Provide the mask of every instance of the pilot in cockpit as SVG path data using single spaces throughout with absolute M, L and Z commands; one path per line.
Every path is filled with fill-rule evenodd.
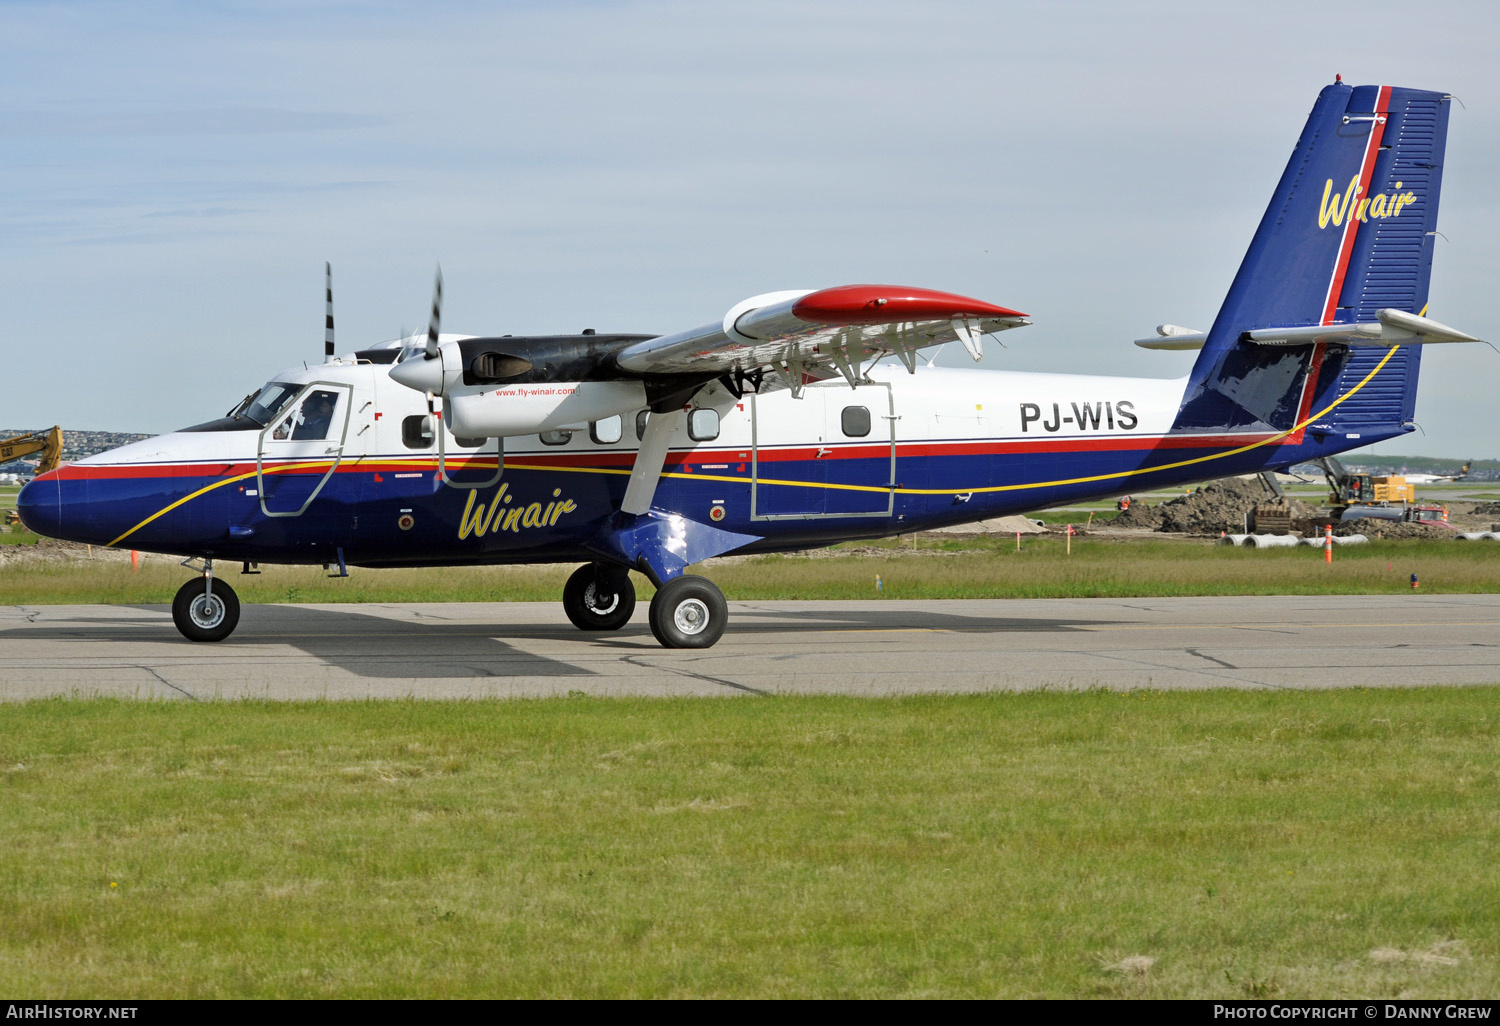
M 293 440 L 321 440 L 327 437 L 334 410 L 333 395 L 325 391 L 314 391 L 303 405 L 299 423 L 293 432 Z
M 313 391 L 296 411 L 279 425 L 272 434 L 275 439 L 284 440 L 289 436 L 293 440 L 320 440 L 326 438 L 333 418 L 335 398 L 332 393 L 325 391 Z

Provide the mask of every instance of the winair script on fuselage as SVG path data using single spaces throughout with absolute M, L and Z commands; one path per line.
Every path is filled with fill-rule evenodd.
M 1403 208 L 1416 202 L 1417 196 L 1412 191 L 1400 192 L 1403 186 L 1401 181 L 1396 182 L 1392 194 L 1380 193 L 1368 198 L 1355 200 L 1360 191 L 1359 176 L 1355 175 L 1350 181 L 1346 190 L 1341 194 L 1332 192 L 1334 183 L 1330 178 L 1326 182 L 1320 207 L 1318 221 L 1320 229 L 1329 225 L 1340 226 L 1346 218 L 1366 222 L 1371 219 L 1381 219 L 1398 216 Z
M 1071 424 L 1079 430 L 1134 430 L 1138 423 L 1133 401 L 1102 401 L 1091 404 L 1074 402 L 1068 404 L 1072 414 L 1064 414 L 1064 407 L 1058 403 L 1051 403 L 1050 419 L 1044 419 L 1042 407 L 1035 403 L 1020 403 L 1021 431 L 1028 434 L 1032 423 L 1040 422 L 1041 430 L 1056 432 Z
M 554 489 L 552 495 L 553 501 L 547 503 L 535 502 L 523 505 L 511 505 L 514 497 L 510 495 L 508 484 L 501 484 L 488 504 L 477 502 L 477 491 L 470 491 L 458 528 L 458 539 L 463 540 L 470 536 L 481 537 L 492 531 L 496 533 L 508 530 L 518 534 L 523 529 L 553 527 L 563 515 L 578 509 L 576 503 L 570 499 L 561 499 L 561 489 Z

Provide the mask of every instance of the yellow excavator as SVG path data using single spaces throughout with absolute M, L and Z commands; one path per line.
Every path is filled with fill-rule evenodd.
M 43 453 L 36 470 L 37 475 L 53 470 L 59 465 L 63 447 L 63 435 L 60 426 L 54 426 L 49 431 L 30 434 L 0 440 L 0 464 L 39 452 Z M 19 516 L 13 509 L 4 512 L 4 521 L 7 525 L 19 523 Z

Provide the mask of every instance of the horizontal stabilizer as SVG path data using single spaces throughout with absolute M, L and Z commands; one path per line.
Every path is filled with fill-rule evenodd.
M 1422 344 L 1479 342 L 1483 340 L 1428 318 L 1398 310 L 1382 308 L 1376 311 L 1376 321 L 1359 323 L 1252 329 L 1244 333 L 1244 339 L 1259 345 L 1272 346 L 1302 345 L 1316 343 L 1337 343 L 1352 346 L 1390 347 Z M 1183 332 L 1136 340 L 1135 345 L 1152 350 L 1194 350 L 1202 348 L 1208 334 Z
M 1144 348 L 1162 350 L 1194 350 L 1201 349 L 1207 337 L 1207 332 L 1200 331 L 1171 324 L 1161 324 L 1156 327 L 1157 337 L 1136 340 L 1135 345 Z
M 1183 351 L 1198 350 L 1202 348 L 1207 338 L 1207 332 L 1162 337 L 1160 336 L 1135 340 L 1134 344 L 1139 347 L 1154 350 Z
M 1390 308 L 1377 309 L 1376 321 L 1322 326 L 1254 329 L 1246 333 L 1248 340 L 1263 345 L 1296 345 L 1320 342 L 1332 342 L 1355 346 L 1374 346 L 1387 347 L 1433 343 L 1478 342 L 1483 340 L 1425 317 Z

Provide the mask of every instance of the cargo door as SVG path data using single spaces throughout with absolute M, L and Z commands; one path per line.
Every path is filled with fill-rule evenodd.
M 802 400 L 788 400 L 783 394 L 763 404 L 752 393 L 752 520 L 768 520 L 891 516 L 894 503 L 895 459 L 895 416 L 892 390 L 888 383 L 867 384 L 853 390 L 841 383 L 806 387 Z

